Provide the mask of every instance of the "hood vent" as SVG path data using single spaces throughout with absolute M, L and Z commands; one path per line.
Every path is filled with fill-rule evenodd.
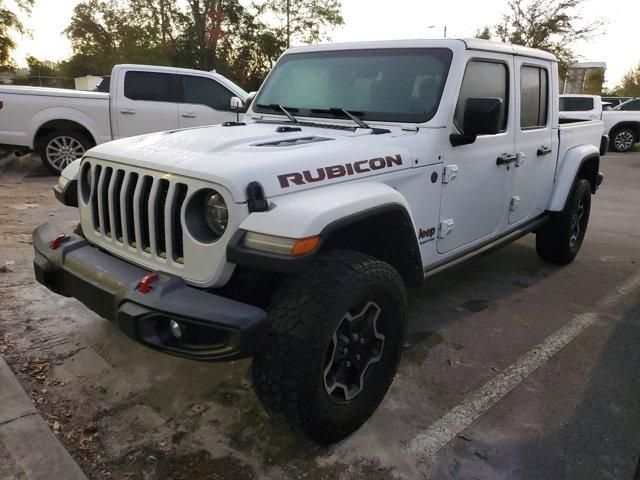
M 310 136 L 306 137 L 291 138 L 263 143 L 253 145 L 255 146 L 262 147 L 287 147 L 320 142 L 334 140 L 331 138 L 316 136 Z

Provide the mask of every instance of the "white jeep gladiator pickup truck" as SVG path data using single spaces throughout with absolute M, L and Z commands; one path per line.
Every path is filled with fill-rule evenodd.
M 555 57 L 542 51 L 486 41 L 446 39 L 339 44 L 291 48 L 282 55 L 248 109 L 244 122 L 158 133 L 113 142 L 93 148 L 64 171 L 58 187 L 60 199 L 79 206 L 80 224 L 74 233 L 64 233 L 47 223 L 34 230 L 36 279 L 54 292 L 76 298 L 103 317 L 114 320 L 131 339 L 163 352 L 206 362 L 252 356 L 254 388 L 266 409 L 281 413 L 316 442 L 330 443 L 357 429 L 377 407 L 392 382 L 400 358 L 407 319 L 407 286 L 423 286 L 425 278 L 456 262 L 533 231 L 538 254 L 546 261 L 565 264 L 577 257 L 589 220 L 591 199 L 603 178 L 599 173 L 601 120 L 559 126 L 557 64 Z
M 91 147 L 115 139 L 159 131 L 220 123 L 237 119 L 230 100 L 235 97 L 245 100 L 248 94 L 233 82 L 214 72 L 143 65 L 116 65 L 111 72 L 110 93 L 92 92 L 36 87 L 0 86 L 0 144 L 8 147 L 19 155 L 35 150 L 39 153 L 44 164 L 54 173 L 59 173 L 72 161 L 80 157 Z

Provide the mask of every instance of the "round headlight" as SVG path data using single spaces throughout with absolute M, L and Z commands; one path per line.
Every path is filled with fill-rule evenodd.
M 221 237 L 226 230 L 228 222 L 228 207 L 222 195 L 217 192 L 212 190 L 205 195 L 204 200 L 204 218 L 206 226 L 217 236 Z

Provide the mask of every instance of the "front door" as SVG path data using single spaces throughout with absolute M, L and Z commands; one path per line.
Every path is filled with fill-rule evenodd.
M 557 154 L 557 142 L 553 142 L 553 132 L 551 119 L 551 100 L 554 87 L 550 85 L 551 71 L 551 63 L 545 61 L 518 57 L 515 62 L 517 88 L 520 93 L 516 108 L 516 117 L 515 140 L 518 158 L 514 164 L 513 175 L 513 191 L 510 203 L 509 223 L 514 224 L 531 219 L 545 211 L 548 189 L 553 185 Z
M 116 115 L 119 138 L 154 132 L 176 129 L 179 125 L 178 118 L 178 78 L 177 74 L 130 70 L 118 79 L 116 107 L 111 114 Z
M 219 124 L 228 121 L 234 121 L 238 118 L 236 113 L 230 110 L 230 99 L 235 95 L 229 90 L 214 79 L 195 75 L 182 75 L 183 95 L 179 104 L 179 116 L 180 128 Z
M 455 110 L 452 115 L 449 133 L 462 133 L 462 129 L 466 99 L 474 97 L 502 98 L 502 131 L 495 135 L 479 135 L 473 144 L 449 147 L 444 159 L 443 187 L 437 247 L 438 253 L 446 253 L 497 234 L 505 222 L 512 186 L 511 180 L 512 164 L 498 164 L 498 156 L 514 154 L 514 93 L 513 57 L 509 55 L 485 53 L 468 61 Z

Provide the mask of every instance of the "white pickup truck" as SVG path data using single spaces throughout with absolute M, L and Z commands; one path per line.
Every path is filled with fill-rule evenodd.
M 427 277 L 459 261 L 534 232 L 538 254 L 547 261 L 565 265 L 576 257 L 585 237 L 592 198 L 603 178 L 599 171 L 602 122 L 597 120 L 558 125 L 558 66 L 555 57 L 543 51 L 474 39 L 449 39 L 355 43 L 299 47 L 284 52 L 248 109 L 244 122 L 146 135 L 97 146 L 63 172 L 57 189 L 59 199 L 79 207 L 80 224 L 74 233 L 63 233 L 50 223 L 34 230 L 35 278 L 56 293 L 77 298 L 100 315 L 115 321 L 130 338 L 158 351 L 202 361 L 218 361 L 253 356 L 254 389 L 267 410 L 278 412 L 318 443 L 331 443 L 355 431 L 375 410 L 395 377 L 407 322 L 407 286 L 422 286 Z
M 91 147 L 115 139 L 153 132 L 221 123 L 238 119 L 232 107 L 232 98 L 246 99 L 247 93 L 237 85 L 215 72 L 142 65 L 117 65 L 112 69 L 110 93 L 92 92 L 36 87 L 0 86 L 0 144 L 22 154 L 34 150 L 39 153 L 44 164 L 54 173 L 59 173 L 72 161 L 80 157 Z
M 596 95 L 576 94 L 561 94 L 559 97 L 559 116 L 560 120 L 601 120 L 603 113 L 603 105 L 602 98 Z
M 627 152 L 631 150 L 636 143 L 640 142 L 640 99 L 633 99 L 619 105 L 611 110 L 605 110 L 603 113 L 603 119 L 605 126 L 605 132 L 611 139 L 611 149 L 618 152 Z

